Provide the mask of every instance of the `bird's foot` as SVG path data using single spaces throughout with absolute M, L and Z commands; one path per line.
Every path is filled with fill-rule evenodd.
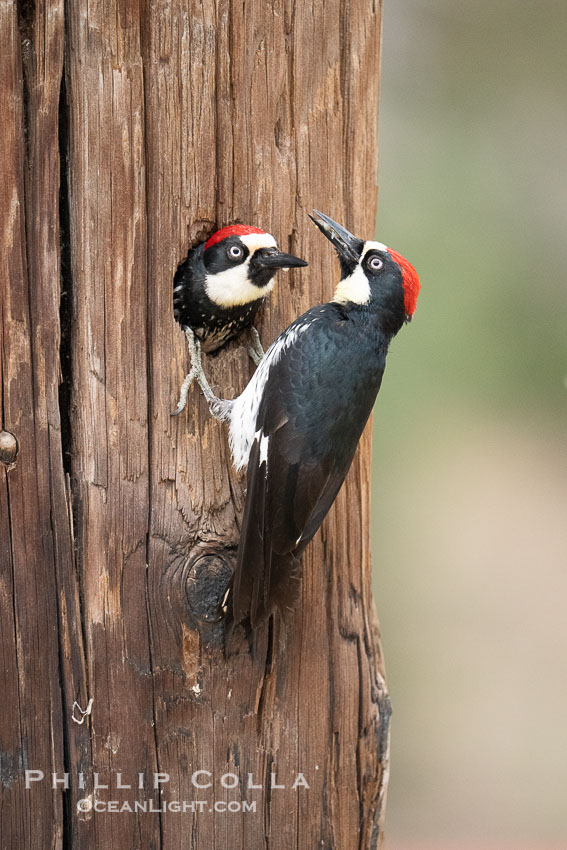
M 249 332 L 251 344 L 248 348 L 248 352 L 255 365 L 258 366 L 264 356 L 264 352 L 258 332 L 255 328 L 251 327 Z
M 181 386 L 178 404 L 175 410 L 171 414 L 171 416 L 177 416 L 183 411 L 186 405 L 189 391 L 196 377 L 196 373 L 192 365 L 190 372 L 186 376 Z
M 176 416 L 180 414 L 186 406 L 188 394 L 195 379 L 200 387 L 208 404 L 212 416 L 220 421 L 227 420 L 230 403 L 215 396 L 208 382 L 203 369 L 201 357 L 201 346 L 191 329 L 186 328 L 185 333 L 188 345 L 191 367 L 183 382 L 181 387 L 178 405 L 171 415 Z

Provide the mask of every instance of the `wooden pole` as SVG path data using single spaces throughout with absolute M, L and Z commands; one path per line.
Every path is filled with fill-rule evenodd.
M 231 467 L 225 427 L 210 418 L 202 398 L 192 390 L 186 414 L 170 417 L 187 363 L 183 336 L 172 315 L 172 277 L 191 244 L 235 219 L 270 230 L 284 249 L 310 259 L 307 273 L 280 275 L 275 294 L 263 312 L 260 331 L 265 346 L 306 307 L 330 297 L 337 272 L 330 248 L 306 218 L 309 208 L 321 208 L 362 236 L 372 235 L 375 217 L 380 5 L 372 0 L 195 3 L 191 0 L 19 0 L 0 0 L 1 180 L 0 427 L 8 441 L 0 445 L 0 682 L 3 704 L 0 720 L 1 848 L 261 850 L 370 849 L 380 844 L 388 768 L 388 703 L 371 592 L 368 538 L 370 435 L 367 429 L 345 486 L 306 555 L 301 603 L 288 630 L 262 634 L 253 657 L 245 650 L 225 661 L 215 606 L 233 564 L 245 484 Z M 240 392 L 253 370 L 244 350 L 234 346 L 204 363 L 213 386 L 226 397 Z M 103 810 L 116 800 L 122 811 Z

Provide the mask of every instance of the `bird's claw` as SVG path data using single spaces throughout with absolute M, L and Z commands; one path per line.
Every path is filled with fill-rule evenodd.
M 231 403 L 215 396 L 208 382 L 203 369 L 201 359 L 201 350 L 199 341 L 195 339 L 194 334 L 190 329 L 185 329 L 191 364 L 191 368 L 184 380 L 181 387 L 178 405 L 170 416 L 177 416 L 183 411 L 186 405 L 189 391 L 194 381 L 196 380 L 206 399 L 211 415 L 220 421 L 226 421 L 229 415 L 228 411 Z
M 248 349 L 248 353 L 250 357 L 253 361 L 257 367 L 260 363 L 262 359 L 263 355 L 259 355 L 257 351 L 252 347 L 250 346 Z
M 248 352 L 255 365 L 258 366 L 263 358 L 264 352 L 258 332 L 256 328 L 252 327 L 249 334 L 251 342 L 251 344 L 248 348 Z
M 194 368 L 191 368 L 190 372 L 186 376 L 182 384 L 180 391 L 178 404 L 175 410 L 171 414 L 171 416 L 178 416 L 185 408 L 189 391 L 193 382 L 196 377 L 196 372 Z

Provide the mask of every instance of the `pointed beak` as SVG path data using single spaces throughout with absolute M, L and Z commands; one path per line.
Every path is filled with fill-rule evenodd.
M 364 246 L 364 242 L 356 237 L 345 228 L 329 217 L 317 210 L 313 210 L 313 215 L 309 214 L 310 218 L 335 247 L 341 259 L 349 263 L 358 263 Z
M 268 269 L 273 270 L 294 268 L 308 266 L 308 262 L 293 255 L 281 252 L 275 249 L 266 251 L 262 250 L 256 252 L 253 258 L 253 265 L 258 269 Z

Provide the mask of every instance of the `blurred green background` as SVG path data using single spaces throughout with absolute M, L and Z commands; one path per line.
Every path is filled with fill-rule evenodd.
M 567 848 L 567 281 L 567 1 L 385 0 L 381 114 L 378 237 L 414 262 L 423 287 L 414 320 L 394 341 L 375 413 L 372 522 L 374 583 L 393 706 L 392 764 L 386 828 L 388 850 Z

